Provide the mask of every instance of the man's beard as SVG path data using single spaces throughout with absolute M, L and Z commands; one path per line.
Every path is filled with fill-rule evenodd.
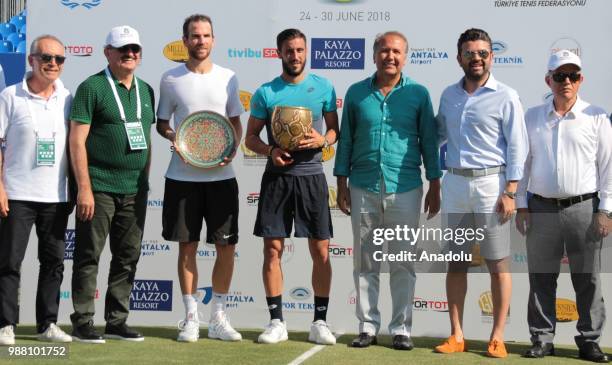
M 189 48 L 188 51 L 190 58 L 193 59 L 200 61 L 202 61 L 208 58 L 210 54 L 210 51 L 206 53 L 204 57 L 199 56 L 198 53 L 198 48 Z
M 288 63 L 283 60 L 282 63 L 283 71 L 288 75 L 294 77 L 298 76 L 304 71 L 306 63 L 302 64 L 301 68 L 296 71 L 293 70 Z

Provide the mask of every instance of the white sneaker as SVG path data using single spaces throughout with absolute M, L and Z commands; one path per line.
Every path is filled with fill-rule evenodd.
M 336 339 L 330 330 L 326 322 L 322 320 L 317 320 L 311 324 L 310 332 L 309 335 L 308 340 L 315 343 L 325 345 L 332 345 L 336 344 Z
M 179 322 L 178 326 L 179 332 L 177 339 L 178 342 L 196 342 L 199 338 L 199 322 L 198 317 L 196 313 L 188 313 L 187 318 Z
M 12 325 L 7 325 L 7 326 L 0 328 L 0 345 L 14 345 L 15 343 L 15 339 L 14 330 Z
M 72 342 L 72 337 L 59 328 L 55 323 L 51 323 L 45 331 L 37 336 L 38 340 L 48 342 L 67 343 Z
M 231 325 L 227 316 L 225 312 L 221 311 L 214 314 L 211 319 L 208 325 L 208 337 L 212 339 L 219 339 L 225 341 L 242 341 L 242 336 Z
M 258 343 L 273 344 L 288 340 L 288 335 L 286 327 L 286 322 L 282 321 L 278 319 L 273 319 L 265 328 L 264 332 L 258 337 Z

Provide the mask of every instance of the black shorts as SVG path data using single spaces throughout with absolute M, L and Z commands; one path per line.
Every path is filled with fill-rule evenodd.
M 179 181 L 166 178 L 162 218 L 162 235 L 165 240 L 183 242 L 199 242 L 203 219 L 206 223 L 207 233 L 205 242 L 213 244 L 236 244 L 238 240 L 238 214 L 239 210 L 238 191 L 238 185 L 235 178 L 225 180 L 208 182 L 195 182 Z
M 295 237 L 306 237 L 316 239 L 328 239 L 333 236 L 333 231 L 329 207 L 329 194 L 326 179 L 324 174 L 297 176 L 265 172 L 262 178 L 258 209 L 254 230 L 254 235 L 268 238 L 283 237 L 288 238 L 291 234 L 293 222 L 295 219 Z

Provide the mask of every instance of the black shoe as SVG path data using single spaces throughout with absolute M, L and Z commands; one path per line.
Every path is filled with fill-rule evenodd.
M 395 335 L 393 338 L 393 348 L 397 350 L 411 350 L 415 347 L 410 337 L 405 335 Z
M 579 357 L 582 359 L 594 362 L 601 363 L 609 363 L 609 357 L 602 352 L 598 344 L 594 342 L 587 342 L 579 347 Z
M 115 339 L 128 341 L 139 342 L 144 341 L 144 336 L 138 332 L 130 328 L 124 323 L 115 326 L 107 324 L 106 327 L 104 337 L 110 339 Z
M 541 358 L 545 356 L 554 356 L 554 345 L 551 343 L 543 343 L 538 341 L 533 344 L 533 346 L 524 353 L 524 357 L 531 358 Z
M 358 337 L 353 340 L 350 346 L 352 347 L 361 348 L 369 347 L 371 345 L 376 345 L 377 343 L 377 339 L 375 335 L 371 335 L 365 332 L 361 332 Z
M 93 321 L 86 322 L 87 323 L 77 327 L 73 326 L 73 330 L 71 335 L 76 341 L 80 342 L 96 344 L 104 344 L 105 342 L 104 338 L 96 331 L 93 325 Z

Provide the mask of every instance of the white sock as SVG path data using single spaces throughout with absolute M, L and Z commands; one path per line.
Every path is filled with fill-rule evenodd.
M 213 292 L 211 315 L 214 315 L 215 313 L 222 312 L 225 310 L 226 302 L 226 294 L 224 294 Z
M 183 301 L 185 308 L 186 313 L 188 317 L 190 313 L 194 313 L 196 318 L 197 316 L 197 301 L 195 296 L 190 294 L 186 295 L 183 295 Z

